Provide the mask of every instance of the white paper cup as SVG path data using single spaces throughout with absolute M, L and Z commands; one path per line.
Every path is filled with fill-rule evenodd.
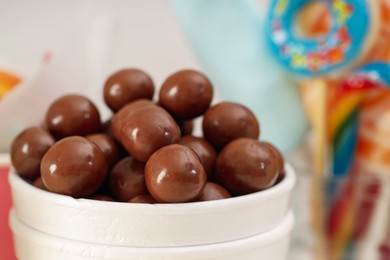
M 257 235 L 242 239 L 221 243 L 206 245 L 182 247 L 165 247 L 156 248 L 134 247 L 108 246 L 69 240 L 57 237 L 40 232 L 27 226 L 20 221 L 12 211 L 10 217 L 10 224 L 14 234 L 14 241 L 16 253 L 19 260 L 32 260 L 53 259 L 57 260 L 68 259 L 76 260 L 95 259 L 102 259 L 123 260 L 127 259 L 138 260 L 190 260 L 194 259 L 227 260 L 235 260 L 239 259 L 248 260 L 268 259 L 277 260 L 283 260 L 287 258 L 290 234 L 293 224 L 293 214 L 290 212 L 278 226 L 271 230 Z
M 20 221 L 30 227 L 47 234 L 67 239 L 91 243 L 107 245 L 142 247 L 156 247 L 200 245 L 230 241 L 255 235 L 271 229 L 279 224 L 285 217 L 289 209 L 290 195 L 295 182 L 295 173 L 291 166 L 286 165 L 286 176 L 283 181 L 273 187 L 263 191 L 243 196 L 214 201 L 174 204 L 138 204 L 98 201 L 86 199 L 77 199 L 41 190 L 24 181 L 12 169 L 9 178 L 12 190 L 15 213 Z

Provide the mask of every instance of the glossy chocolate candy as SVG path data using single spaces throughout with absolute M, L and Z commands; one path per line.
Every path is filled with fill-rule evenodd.
M 46 115 L 46 121 L 49 131 L 58 139 L 69 136 L 78 135 L 82 136 L 98 132 L 101 126 L 100 119 L 100 115 L 94 104 L 86 97 L 78 95 L 65 95 L 52 103 L 49 108 Z
M 10 152 L 11 160 L 14 167 L 18 174 L 24 178 L 33 179 L 37 178 L 40 174 L 40 166 L 41 160 L 44 155 L 47 151 L 55 142 L 55 140 L 51 134 L 47 131 L 39 127 L 31 127 L 26 129 L 16 136 L 11 145 Z
M 50 191 L 79 198 L 82 197 L 87 197 L 94 193 L 102 184 L 106 177 L 108 169 L 107 163 L 103 153 L 99 147 L 84 137 L 76 136 L 72 136 L 63 139 L 54 144 L 47 152 L 44 156 L 41 163 L 41 175 L 46 188 Z
M 257 139 L 259 138 L 260 130 L 259 124 L 254 114 L 246 107 L 240 104 L 231 102 L 222 102 L 208 109 L 204 115 L 203 124 L 202 123 L 204 137 L 218 149 L 220 149 L 229 142 L 235 139 L 242 137 Z
M 175 203 L 191 201 L 198 197 L 202 191 L 206 183 L 207 179 L 204 169 L 198 157 L 193 150 L 183 145 L 177 144 L 171 144 L 173 145 L 168 145 L 156 151 L 148 160 L 145 167 L 145 178 L 147 187 L 150 193 L 156 201 L 161 202 Z
M 132 157 L 126 157 L 120 161 L 115 165 L 111 171 L 108 179 L 111 191 L 114 196 L 120 201 L 128 202 L 132 198 L 138 195 L 147 194 L 148 192 L 146 186 L 144 172 L 145 164 L 140 162 L 136 160 Z
M 159 95 L 159 104 L 163 107 L 175 118 L 179 120 L 191 119 L 201 115 L 206 111 L 212 101 L 213 93 L 213 89 L 211 84 L 207 77 L 201 73 L 193 70 L 181 70 L 168 77 L 161 87 Z
M 141 162 L 146 162 L 151 155 L 158 149 L 164 146 L 178 142 L 180 135 L 180 130 L 176 122 L 167 111 L 160 107 L 155 105 L 150 106 L 145 106 L 140 108 L 132 113 L 123 124 L 122 128 L 121 141 L 127 152 Z
M 205 201 L 218 200 L 222 199 L 229 198 L 231 197 L 230 193 L 222 186 L 219 184 L 211 182 L 207 182 L 204 188 L 199 197 L 197 197 L 196 201 Z
M 190 148 L 198 155 L 201 162 L 207 174 L 207 177 L 209 181 L 214 180 L 214 168 L 217 157 L 217 153 L 213 146 L 207 142 L 204 138 L 198 137 L 191 135 L 187 135 L 182 137 L 179 141 L 179 143 L 186 146 Z
M 104 99 L 107 105 L 115 112 L 121 109 L 122 107 L 131 102 L 138 99 L 152 99 L 154 94 L 154 84 L 152 80 L 149 75 L 142 71 L 137 69 L 125 69 L 117 72 L 110 76 L 105 83 L 104 88 Z
M 140 99 L 135 101 L 134 101 L 126 105 L 122 108 L 113 116 L 111 126 L 111 130 L 115 138 L 119 141 L 121 140 L 122 127 L 124 123 L 124 122 L 128 121 L 128 117 L 135 111 L 145 106 L 154 105 L 154 104 L 151 100 L 145 99 Z
M 146 203 L 153 204 L 158 202 L 150 195 L 139 195 L 134 197 L 127 202 L 131 203 Z
M 245 138 L 239 138 L 226 145 L 220 153 L 217 160 L 215 173 L 217 182 L 226 188 L 234 196 L 247 194 L 266 189 L 274 185 L 278 177 L 279 164 L 278 160 L 273 152 L 269 147 L 256 140 Z
M 100 148 L 104 155 L 106 159 L 109 169 L 113 166 L 119 161 L 121 157 L 121 153 L 120 148 L 116 141 L 112 138 L 109 136 L 105 134 L 94 134 L 86 136 L 87 139 L 94 143 Z

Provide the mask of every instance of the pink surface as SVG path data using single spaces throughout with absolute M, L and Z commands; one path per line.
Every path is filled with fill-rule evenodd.
M 0 166 L 0 260 L 15 260 L 16 258 L 14 251 L 13 243 L 12 238 L 12 234 L 8 224 L 8 215 L 12 204 L 11 197 L 10 188 L 8 182 L 8 167 Z

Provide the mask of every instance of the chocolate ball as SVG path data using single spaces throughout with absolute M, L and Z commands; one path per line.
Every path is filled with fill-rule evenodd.
M 36 187 L 43 190 L 47 190 L 45 186 L 41 177 L 40 175 L 39 177 L 38 177 L 34 180 L 32 184 Z
M 109 136 L 105 134 L 94 134 L 86 136 L 87 139 L 95 144 L 100 148 L 104 155 L 106 159 L 109 168 L 110 168 L 115 165 L 115 163 L 119 161 L 121 158 L 121 154 L 119 145 L 118 145 L 114 139 Z
M 190 148 L 198 155 L 201 162 L 206 172 L 209 181 L 214 179 L 214 170 L 215 164 L 217 157 L 217 153 L 216 151 L 211 144 L 207 142 L 204 138 L 192 136 L 193 135 L 185 135 L 187 136 L 183 136 L 179 141 L 179 145 L 180 144 L 184 145 Z
M 285 175 L 285 171 L 284 164 L 285 164 L 283 155 L 281 153 L 274 145 L 268 142 L 262 141 L 261 143 L 269 148 L 272 153 L 274 153 L 274 155 L 278 163 L 278 177 L 276 182 L 278 183 L 279 182 L 283 179 Z
M 232 197 L 231 196 L 230 193 L 222 186 L 216 183 L 211 182 L 207 182 L 203 190 L 200 195 L 196 200 L 197 201 L 207 201 L 223 199 Z
M 145 177 L 144 172 L 145 164 L 140 162 L 136 160 L 132 157 L 126 157 L 117 163 L 113 168 L 109 176 L 109 180 L 110 188 L 112 193 L 119 201 L 123 201 L 125 202 L 138 195 L 144 194 L 148 193 L 145 182 Z
M 124 122 L 128 121 L 128 117 L 135 111 L 142 107 L 151 105 L 155 105 L 152 101 L 145 99 L 141 99 L 134 101 L 126 105 L 122 108 L 113 116 L 112 121 L 111 129 L 113 134 L 115 138 L 119 141 L 121 140 L 121 135 L 122 127 Z
M 137 196 L 136 196 L 129 200 L 128 202 L 133 203 L 146 203 L 153 204 L 158 202 L 150 195 L 139 195 Z
M 41 160 L 44 155 L 47 151 L 55 142 L 55 140 L 51 134 L 47 131 L 41 128 L 37 127 L 31 127 L 26 129 L 16 136 L 11 145 L 10 152 L 11 159 L 13 166 L 20 176 L 24 178 L 32 179 L 37 178 L 40 174 L 40 166 Z
M 112 118 L 109 119 L 102 123 L 101 127 L 101 131 L 99 132 L 106 134 L 111 137 L 114 138 L 114 135 L 112 129 Z
M 146 162 L 151 155 L 153 153 L 158 149 L 166 145 L 178 142 L 180 138 L 180 130 L 176 122 L 167 111 L 160 107 L 155 105 L 149 106 L 142 107 L 132 113 L 123 124 L 122 129 L 121 140 L 122 144 L 128 152 L 131 155 L 141 162 Z
M 207 109 L 212 101 L 213 93 L 213 89 L 211 84 L 207 77 L 201 73 L 193 70 L 181 70 L 168 77 L 161 87 L 159 94 L 159 104 L 163 107 L 175 118 L 180 120 L 191 119 L 203 114 Z
M 68 195 L 78 198 L 81 197 L 87 197 L 94 193 L 103 183 L 107 174 L 108 168 L 106 160 L 103 153 L 99 147 L 84 137 L 76 136 L 72 136 L 63 139 L 54 144 L 47 152 L 42 159 L 41 166 L 41 175 L 46 188 L 50 191 L 61 194 Z
M 191 135 L 193 131 L 194 127 L 194 123 L 193 120 L 186 120 L 182 121 L 176 121 L 180 129 L 182 136 L 189 135 Z
M 106 195 L 98 194 L 99 195 L 95 195 L 89 198 L 93 200 L 105 201 L 109 201 L 114 202 L 115 200 L 111 197 Z
M 231 102 L 222 102 L 208 109 L 204 115 L 203 124 L 203 132 L 206 139 L 218 149 L 220 149 L 229 142 L 235 139 L 242 137 L 257 139 L 259 138 L 260 130 L 259 124 L 254 114 L 249 109 L 242 105 Z
M 79 95 L 67 95 L 58 99 L 51 104 L 46 115 L 46 121 L 50 132 L 57 138 L 63 138 L 69 136 L 79 135 L 82 136 L 98 132 L 100 128 L 100 116 L 98 111 L 94 104 L 87 98 Z
M 278 177 L 279 163 L 275 155 L 268 146 L 263 144 L 259 141 L 247 138 L 239 138 L 226 145 L 220 153 L 217 159 L 215 173 L 217 182 L 223 186 L 233 195 L 242 195 L 251 193 L 266 189 L 274 185 Z
M 154 84 L 152 80 L 149 75 L 142 71 L 137 69 L 125 69 L 117 72 L 113 74 L 109 77 L 105 83 L 104 88 L 104 99 L 107 105 L 115 112 L 121 109 L 124 105 L 137 99 L 145 98 L 146 99 L 152 99 L 154 94 Z
M 183 145 L 173 144 L 161 148 L 152 155 L 147 162 L 145 168 L 145 178 L 147 187 L 150 193 L 156 201 L 161 202 L 175 203 L 191 201 L 200 195 L 207 180 L 206 174 L 202 165 L 198 157 L 193 150 Z

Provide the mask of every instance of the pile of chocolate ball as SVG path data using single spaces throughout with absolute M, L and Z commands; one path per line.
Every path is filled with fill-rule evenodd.
M 260 129 L 259 123 L 253 113 L 243 105 L 232 102 L 223 102 L 211 105 L 213 97 L 213 88 L 208 78 L 200 72 L 193 70 L 181 70 L 169 76 L 162 85 L 158 94 L 158 101 L 153 101 L 155 86 L 149 75 L 139 69 L 124 69 L 113 74 L 105 81 L 103 98 L 114 114 L 108 121 L 101 123 L 100 115 L 95 105 L 86 97 L 79 95 L 68 95 L 60 97 L 49 106 L 42 126 L 29 127 L 16 136 L 11 146 L 11 158 L 13 166 L 19 175 L 37 187 L 52 192 L 79 198 L 139 203 L 175 203 L 217 200 L 257 192 L 271 187 L 284 178 L 284 160 L 278 149 L 268 142 L 259 141 Z M 203 136 L 193 136 L 194 118 L 202 117 Z

